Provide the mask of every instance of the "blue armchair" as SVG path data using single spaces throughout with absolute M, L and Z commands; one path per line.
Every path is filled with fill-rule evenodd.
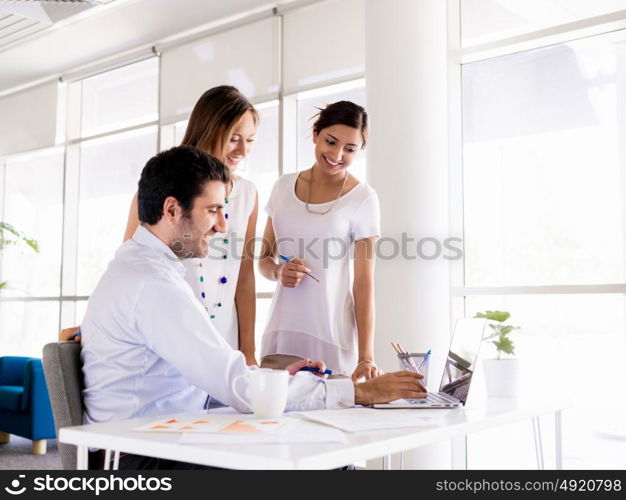
M 52 439 L 56 437 L 53 417 L 41 359 L 23 357 L 8 356 L 0 358 L 0 443 L 7 443 L 11 433 L 33 440 L 32 454 L 46 454 L 46 439 Z

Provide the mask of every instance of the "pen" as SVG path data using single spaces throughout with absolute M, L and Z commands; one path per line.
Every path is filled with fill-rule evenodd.
M 313 367 L 306 366 L 297 371 L 306 371 L 319 374 L 328 375 L 332 375 L 332 370 L 328 369 L 324 370 L 323 372 L 317 368 Z
M 420 371 L 421 373 L 421 369 L 423 366 L 427 361 L 428 360 L 431 353 L 431 349 L 429 349 L 424 357 L 422 361 L 418 367 L 418 371 Z
M 284 261 L 287 262 L 292 262 L 292 260 L 282 255 L 279 255 L 279 258 Z M 319 283 L 319 280 L 308 272 L 305 272 L 305 273 Z

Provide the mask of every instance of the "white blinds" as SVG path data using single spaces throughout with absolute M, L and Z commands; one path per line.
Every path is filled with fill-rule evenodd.
M 163 50 L 161 66 L 161 124 L 168 124 L 188 118 L 195 103 L 205 90 L 218 85 L 226 84 L 235 86 L 246 96 L 256 101 L 274 99 L 278 94 L 278 43 L 277 20 L 271 18 L 242 26 L 176 47 Z
M 55 80 L 47 83 L 0 98 L 0 156 L 51 146 L 55 143 L 57 113 L 57 89 L 58 85 Z
M 339 81 L 363 76 L 365 60 L 364 0 L 332 0 L 286 12 L 284 16 L 284 94 L 291 94 L 304 89 L 335 83 Z

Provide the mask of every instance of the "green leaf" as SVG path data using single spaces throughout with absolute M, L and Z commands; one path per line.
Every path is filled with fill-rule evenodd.
M 26 244 L 36 252 L 39 253 L 40 249 L 38 242 L 36 240 L 32 239 L 25 238 L 24 240 Z
M 39 253 L 40 250 L 38 242 L 34 239 L 28 238 L 16 229 L 15 227 L 8 223 L 0 221 L 0 249 L 5 247 L 17 245 L 18 243 L 23 242 L 29 247 L 36 252 Z M 6 238 L 5 232 L 14 237 L 15 238 Z
M 501 323 L 505 321 L 510 317 L 510 313 L 503 311 L 490 311 L 488 310 L 483 313 L 477 313 L 474 318 L 485 318 L 490 320 L 499 322 Z
M 512 326 L 508 325 L 506 326 L 502 326 L 501 330 L 500 331 L 501 335 L 505 336 L 509 334 L 515 328 Z
M 510 355 L 514 354 L 514 345 L 512 341 L 507 337 L 503 337 L 498 341 L 494 341 L 493 343 L 496 347 L 496 349 Z
M 0 232 L 5 231 L 12 233 L 14 236 L 19 237 L 20 233 L 11 225 L 5 222 L 0 221 Z

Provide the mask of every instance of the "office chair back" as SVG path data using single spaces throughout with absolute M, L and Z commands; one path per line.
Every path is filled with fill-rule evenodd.
M 63 427 L 82 425 L 83 406 L 82 391 L 84 387 L 80 354 L 81 346 L 79 342 L 71 341 L 67 342 L 56 342 L 45 345 L 43 351 L 43 361 L 45 377 L 48 388 L 57 434 L 59 436 L 59 429 Z M 76 469 L 76 446 L 59 443 L 58 447 L 64 469 Z

